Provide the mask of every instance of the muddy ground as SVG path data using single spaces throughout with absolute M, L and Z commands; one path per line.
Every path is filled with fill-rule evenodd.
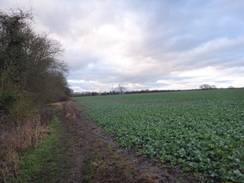
M 117 146 L 114 142 L 111 136 L 103 134 L 102 129 L 93 122 L 86 119 L 84 116 L 82 111 L 78 111 L 74 106 L 71 101 L 70 101 L 63 104 L 62 126 L 64 131 L 66 141 L 68 141 L 67 156 L 72 157 L 73 161 L 71 167 L 71 175 L 66 182 L 73 183 L 78 182 L 87 183 L 85 182 L 95 183 L 178 183 L 193 183 L 197 182 L 194 178 L 193 174 L 182 174 L 179 170 L 170 168 L 165 168 L 158 163 L 152 162 L 149 159 L 136 156 L 133 152 L 129 152 Z

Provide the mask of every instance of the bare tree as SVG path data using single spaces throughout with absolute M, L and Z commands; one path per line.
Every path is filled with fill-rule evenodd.
M 120 84 L 119 83 L 118 87 L 115 88 L 115 92 L 116 91 L 120 94 L 124 94 L 127 89 L 125 88 L 127 87 L 125 87 Z
M 215 85 L 203 84 L 202 85 L 201 84 L 199 88 L 205 90 L 213 89 L 217 89 L 217 87 Z

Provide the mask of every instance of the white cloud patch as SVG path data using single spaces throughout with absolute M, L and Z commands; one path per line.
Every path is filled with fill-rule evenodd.
M 244 59 L 244 27 L 243 23 L 244 15 L 244 2 L 240 0 L 206 1 L 200 0 L 172 1 L 168 0 L 164 1 L 158 0 L 145 1 L 133 0 L 85 0 L 81 1 L 75 0 L 70 1 L 64 0 L 46 0 L 38 1 L 24 0 L 20 1 L 14 0 L 0 0 L 0 7 L 5 10 L 12 8 L 32 9 L 36 20 L 35 28 L 39 31 L 45 31 L 50 32 L 50 36 L 60 41 L 65 51 L 64 59 L 71 67 L 68 81 L 72 89 L 76 91 L 110 91 L 112 85 L 122 84 L 130 90 L 153 89 L 176 89 L 197 88 L 204 83 L 214 84 L 218 87 L 226 87 L 230 86 L 243 87 Z

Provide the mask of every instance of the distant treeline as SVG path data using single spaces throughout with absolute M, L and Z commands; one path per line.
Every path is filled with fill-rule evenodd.
M 72 95 L 72 97 L 76 97 L 89 96 L 97 96 L 112 95 L 129 94 L 136 94 L 151 93 L 155 93 L 168 92 L 172 92 L 189 91 L 194 91 L 205 90 L 228 89 L 239 89 L 237 88 L 231 87 L 233 88 L 217 88 L 201 89 L 196 89 L 180 90 L 147 90 L 131 91 L 126 91 L 122 93 L 118 91 L 102 92 L 74 92 Z
M 146 93 L 150 93 L 165 92 L 172 92 L 181 91 L 179 90 L 142 90 L 138 91 L 126 91 L 122 93 L 118 91 L 102 92 L 75 92 L 71 95 L 74 97 L 88 96 L 92 96 L 107 95 L 112 95 L 127 94 L 131 94 Z

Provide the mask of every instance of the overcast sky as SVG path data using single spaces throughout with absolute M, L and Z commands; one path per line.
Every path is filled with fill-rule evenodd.
M 69 65 L 70 69 L 68 80 L 70 87 L 76 92 L 89 91 L 109 91 L 120 84 L 124 86 L 129 90 L 156 89 L 194 89 L 205 83 L 215 85 L 219 88 L 232 86 L 237 87 L 244 87 L 244 0 L 0 0 L 0 10 L 6 10 L 19 8 L 25 10 L 32 10 L 35 20 L 35 27 L 36 31 L 48 32 L 52 38 L 57 39 L 62 45 L 65 51 L 63 59 Z

